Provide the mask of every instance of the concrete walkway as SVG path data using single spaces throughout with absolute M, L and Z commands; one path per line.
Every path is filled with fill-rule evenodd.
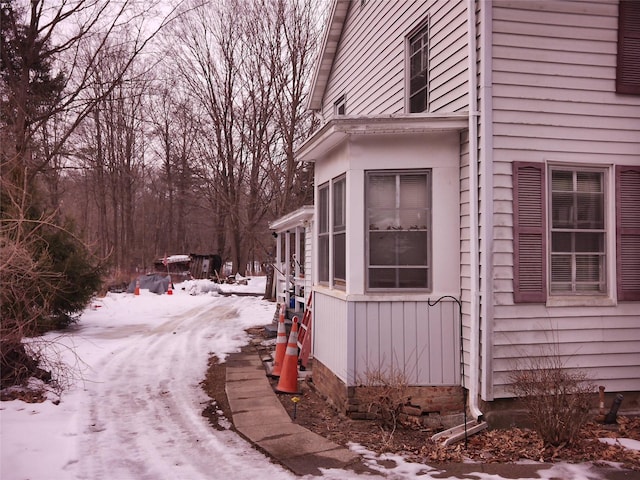
M 240 434 L 259 448 L 298 475 L 322 475 L 320 468 L 352 469 L 358 471 L 365 471 L 358 455 L 301 426 L 294 423 L 276 395 L 267 377 L 265 367 L 256 352 L 243 352 L 229 356 L 226 363 L 226 391 L 233 418 L 233 423 Z

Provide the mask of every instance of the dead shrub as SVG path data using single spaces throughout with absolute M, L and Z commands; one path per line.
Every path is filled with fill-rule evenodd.
M 363 377 L 357 381 L 357 396 L 361 403 L 376 421 L 380 421 L 383 434 L 383 443 L 389 443 L 400 423 L 400 415 L 403 408 L 410 400 L 408 379 L 400 369 L 391 366 L 386 369 L 379 368 L 366 370 Z
M 540 436 L 546 446 L 550 446 L 557 449 L 572 443 L 576 439 L 579 432 L 589 419 L 591 399 L 595 388 L 584 372 L 566 369 L 559 355 L 554 355 L 529 358 L 529 365 L 525 368 L 517 368 L 510 376 L 512 393 L 521 400 L 523 405 L 527 410 L 533 427 Z

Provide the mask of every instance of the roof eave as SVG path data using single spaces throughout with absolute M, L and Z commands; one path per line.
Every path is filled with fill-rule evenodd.
M 318 110 L 321 108 L 324 95 L 343 28 L 350 4 L 350 0 L 334 0 L 328 23 L 324 33 L 323 41 L 319 56 L 316 62 L 315 69 L 312 80 L 310 94 L 308 98 L 307 108 L 310 110 Z
M 344 116 L 332 119 L 319 129 L 302 144 L 296 151 L 296 160 L 306 162 L 314 162 L 331 150 L 352 136 L 375 135 L 411 135 L 431 133 L 442 131 L 461 131 L 468 127 L 468 112 L 462 113 L 442 114 L 385 115 L 364 117 L 358 116 Z
M 276 231 L 276 232 L 283 231 L 289 228 L 302 225 L 313 217 L 314 208 L 311 204 L 300 208 L 284 216 L 269 223 L 269 229 Z

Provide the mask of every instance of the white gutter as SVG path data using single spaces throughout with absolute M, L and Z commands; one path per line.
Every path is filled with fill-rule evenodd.
M 478 137 L 477 122 L 479 115 L 477 108 L 477 58 L 476 37 L 475 0 L 467 0 L 467 11 L 469 75 L 468 81 L 469 89 L 469 114 L 468 118 L 469 142 L 469 164 L 470 226 L 470 295 L 470 354 L 469 391 L 468 406 L 471 414 L 476 420 L 481 421 L 483 415 L 478 406 L 480 359 L 479 345 L 480 341 L 479 282 L 479 235 L 478 228 L 479 224 L 478 189 Z M 485 6 L 481 4 L 481 11 Z
M 482 365 L 483 379 L 481 387 L 481 398 L 489 401 L 493 400 L 493 374 L 492 361 L 494 300 L 492 284 L 493 274 L 493 216 L 494 212 L 493 203 L 493 114 L 492 101 L 493 97 L 492 86 L 492 0 L 485 0 L 482 5 L 480 29 L 481 54 L 480 75 L 480 97 L 482 117 L 481 129 L 480 164 L 483 186 L 480 216 L 483 220 L 483 227 L 484 247 L 481 252 L 482 281 L 482 294 L 481 317 L 483 321 L 483 327 L 481 332 L 482 358 Z

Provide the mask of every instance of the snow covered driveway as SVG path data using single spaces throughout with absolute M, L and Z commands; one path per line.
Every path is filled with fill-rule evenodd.
M 174 316 L 143 332 L 136 334 L 127 329 L 98 332 L 97 338 L 113 338 L 125 334 L 129 341 L 103 357 L 94 367 L 95 372 L 94 383 L 89 387 L 87 401 L 82 418 L 85 429 L 81 432 L 79 470 L 81 478 L 126 478 L 149 479 L 172 478 L 208 478 L 214 470 L 222 479 L 242 469 L 243 455 L 227 455 L 228 452 L 251 450 L 237 436 L 227 432 L 215 436 L 201 414 L 207 399 L 199 387 L 209 350 L 215 351 L 214 345 L 227 342 L 226 334 L 234 335 L 233 329 L 225 328 L 224 324 L 233 323 L 238 313 L 232 306 L 218 305 L 213 302 Z M 100 454 L 110 450 L 108 458 Z M 194 370 L 194 364 L 202 367 Z
M 63 395 L 61 403 L 26 404 L 20 401 L 5 402 L 1 405 L 2 453 L 0 477 L 4 480 L 17 479 L 215 479 L 294 478 L 291 474 L 271 462 L 234 432 L 214 430 L 201 413 L 209 400 L 201 387 L 210 354 L 223 358 L 247 342 L 245 328 L 270 323 L 273 317 L 274 305 L 254 297 L 225 297 L 211 294 L 192 296 L 186 290 L 177 290 L 173 296 L 151 294 L 143 290 L 141 295 L 109 295 L 84 313 L 79 325 L 72 334 L 57 338 L 58 348 L 69 363 L 77 363 L 83 377 L 70 391 Z M 73 347 L 81 362 L 77 362 L 68 347 Z

